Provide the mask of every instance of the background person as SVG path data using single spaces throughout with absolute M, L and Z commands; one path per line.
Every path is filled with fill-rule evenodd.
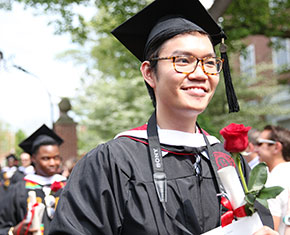
M 7 190 L 9 186 L 23 179 L 24 175 L 23 173 L 18 171 L 17 163 L 17 159 L 15 155 L 13 154 L 9 154 L 6 158 L 7 162 L 7 166 L 3 167 L 2 171 L 1 175 L 2 173 L 1 179 L 2 177 L 2 184 L 5 190 Z
M 290 188 L 288 188 L 288 201 L 286 214 L 283 218 L 283 223 L 285 223 L 285 235 L 290 235 Z
M 32 164 L 31 158 L 30 154 L 29 154 L 25 152 L 24 152 L 20 154 L 21 166 L 19 166 L 18 170 L 22 172 L 26 175 L 28 174 L 32 174 L 36 171 L 34 171 L 34 166 Z
M 257 130 L 252 128 L 252 129 L 249 130 L 248 135 L 248 139 L 249 141 L 248 146 L 244 152 L 242 152 L 242 155 L 248 163 L 251 169 L 252 169 L 260 162 L 258 154 L 256 151 L 258 144 L 257 140 L 260 134 L 261 133 Z
M 269 169 L 269 173 L 267 182 L 265 186 L 280 186 L 284 188 L 284 191 L 278 195 L 275 199 L 268 200 L 270 210 L 273 216 L 275 230 L 280 232 L 278 234 L 284 234 L 285 230 L 285 223 L 283 223 L 283 217 L 287 215 L 288 195 L 287 189 L 290 188 L 290 146 L 290 130 L 277 126 L 267 125 L 261 133 L 258 139 L 258 144 L 259 146 L 257 150 L 261 161 L 265 162 Z
M 59 149 L 60 144 L 64 141 L 45 125 L 43 125 L 30 136 L 19 144 L 21 148 L 32 156 L 32 160 L 35 166 L 35 174 L 26 175 L 23 180 L 11 186 L 8 191 L 3 200 L 6 203 L 1 203 L 0 218 L 0 234 L 20 234 L 33 234 L 31 233 L 39 230 L 30 228 L 30 222 L 25 220 L 27 214 L 28 200 L 28 191 L 35 191 L 37 198 L 37 202 L 45 204 L 45 210 L 42 218 L 40 218 L 42 224 L 40 229 L 44 234 L 48 234 L 48 230 L 50 222 L 52 219 L 61 189 L 65 185 L 66 178 L 58 174 L 61 159 Z

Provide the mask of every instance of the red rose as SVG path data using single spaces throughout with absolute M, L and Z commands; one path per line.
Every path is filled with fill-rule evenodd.
M 220 133 L 224 138 L 225 139 L 224 148 L 229 152 L 236 153 L 244 151 L 247 148 L 248 144 L 248 131 L 252 128 L 250 127 L 246 127 L 242 124 L 238 124 L 232 123 L 226 127 L 221 130 Z
M 66 182 L 61 182 L 55 181 L 52 185 L 51 183 L 50 189 L 51 187 L 51 191 L 56 192 L 60 189 L 64 187 L 65 183 Z

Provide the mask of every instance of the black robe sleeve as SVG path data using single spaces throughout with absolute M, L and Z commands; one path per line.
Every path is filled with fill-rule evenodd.
M 54 218 L 52 221 L 49 234 L 81 234 L 85 235 L 94 234 L 118 234 L 121 227 L 124 211 L 127 192 L 128 188 L 127 183 L 128 179 L 121 171 L 115 163 L 113 155 L 110 154 L 110 149 L 106 143 L 97 147 L 97 149 L 93 150 L 77 163 L 73 170 L 71 175 L 61 195 Z
M 13 227 L 23 220 L 26 214 L 27 210 L 27 192 L 25 188 L 25 182 L 23 181 L 18 181 L 20 182 L 14 184 L 9 187 L 2 201 L 1 200 L 0 217 L 0 234 L 7 234 L 10 227 Z
M 13 175 L 10 180 L 10 185 L 14 184 L 20 181 L 22 181 L 25 176 L 26 175 L 22 172 L 18 170 L 13 174 Z

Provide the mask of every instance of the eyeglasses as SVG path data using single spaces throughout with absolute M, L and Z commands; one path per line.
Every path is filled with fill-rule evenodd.
M 199 62 L 201 62 L 204 73 L 208 75 L 217 75 L 222 69 L 223 59 L 222 59 L 218 57 L 207 57 L 200 59 L 197 58 L 193 56 L 174 56 L 170 57 L 165 57 L 157 58 L 159 57 L 152 58 L 148 61 L 168 60 L 172 60 L 173 66 L 176 72 L 180 73 L 187 74 L 193 73 L 196 69 L 198 65 Z
M 271 145 L 276 144 L 276 141 L 265 139 L 260 138 L 258 139 L 257 140 L 257 146 L 260 146 L 264 143 L 270 144 Z

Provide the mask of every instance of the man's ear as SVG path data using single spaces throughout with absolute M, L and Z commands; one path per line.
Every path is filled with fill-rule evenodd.
M 283 148 L 283 147 L 282 143 L 281 143 L 277 141 L 275 145 L 275 150 L 280 151 L 278 152 L 282 152 Z
M 251 152 L 254 152 L 254 145 L 250 142 L 249 142 L 247 147 L 245 151 L 253 153 Z
M 156 85 L 155 86 L 156 82 L 156 77 L 154 72 L 150 66 L 150 62 L 148 61 L 144 61 L 141 65 L 140 70 L 142 74 L 145 81 L 154 89 Z

